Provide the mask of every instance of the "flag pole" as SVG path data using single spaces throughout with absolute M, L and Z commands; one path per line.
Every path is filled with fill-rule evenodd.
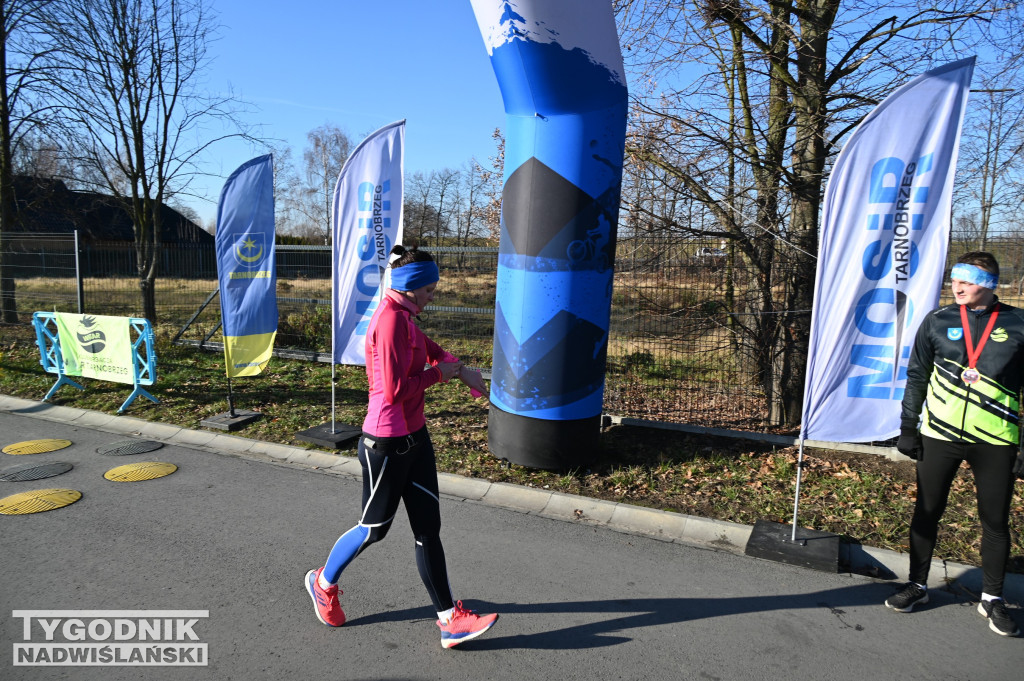
M 336 365 L 332 360 L 331 383 L 331 433 L 333 434 L 337 433 L 336 424 L 335 400 L 336 382 Z
M 233 399 L 233 394 L 230 374 L 227 375 L 228 395 L 229 416 L 233 418 L 237 416 L 234 406 Z
M 336 417 L 336 370 L 338 354 L 337 349 L 338 306 L 338 297 L 336 288 L 337 270 L 339 264 L 336 260 L 337 256 L 335 249 L 340 238 L 339 230 L 340 210 L 339 200 L 336 186 L 331 205 L 331 226 L 330 240 L 331 264 L 331 300 L 332 312 L 331 335 L 331 423 L 330 434 L 337 434 Z M 347 158 L 338 177 L 338 183 L 348 162 Z
M 331 434 L 337 434 L 336 423 L 336 364 L 337 354 L 336 347 L 337 317 L 338 313 L 337 296 L 335 287 L 337 265 L 334 254 L 335 243 L 338 237 L 337 233 L 337 202 L 336 198 L 332 202 L 331 221 L 331 241 L 330 245 L 331 251 L 331 303 L 332 309 L 331 334 Z
M 797 521 L 800 492 L 803 464 L 804 442 L 804 434 L 802 428 L 799 442 L 797 470 L 792 526 L 791 542 L 796 543 Z

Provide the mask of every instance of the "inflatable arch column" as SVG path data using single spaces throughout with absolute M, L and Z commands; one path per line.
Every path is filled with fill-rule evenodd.
M 601 417 L 627 107 L 627 89 L 611 3 L 588 0 L 471 0 L 498 81 L 506 111 L 505 170 L 502 207 L 489 422 L 489 445 L 494 456 L 535 468 L 562 470 L 588 464 L 596 455 Z

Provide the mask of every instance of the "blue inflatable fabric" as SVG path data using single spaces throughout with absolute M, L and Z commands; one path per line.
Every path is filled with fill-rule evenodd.
M 583 0 L 499 2 L 472 0 L 503 98 L 507 118 L 505 163 L 491 392 L 490 445 L 496 457 L 543 468 L 570 468 L 593 456 L 602 404 L 628 95 L 611 4 Z

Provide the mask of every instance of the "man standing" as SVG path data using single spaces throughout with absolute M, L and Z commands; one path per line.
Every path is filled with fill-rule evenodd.
M 910 581 L 884 605 L 899 612 L 911 612 L 915 605 L 928 603 L 927 580 L 938 529 L 952 483 L 963 460 L 971 467 L 975 480 L 982 531 L 983 594 L 978 609 L 996 634 L 1015 637 L 1019 632 L 1002 599 L 1003 583 L 1010 550 L 1009 511 L 1015 476 L 1024 476 L 1024 456 L 1021 452 L 1019 418 L 1021 388 L 1024 383 L 1024 311 L 999 302 L 995 294 L 999 272 L 997 260 L 988 252 L 969 252 L 960 257 L 950 273 L 955 303 L 930 312 L 918 330 L 908 368 L 897 450 L 917 461 L 917 499 L 910 530 Z

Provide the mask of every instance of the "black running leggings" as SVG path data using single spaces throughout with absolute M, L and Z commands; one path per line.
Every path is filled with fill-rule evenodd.
M 910 531 L 910 581 L 926 584 L 937 536 L 939 523 L 947 504 L 949 491 L 962 461 L 967 461 L 975 478 L 978 509 L 982 527 L 981 551 L 984 593 L 1001 597 L 1006 567 L 1010 550 L 1009 513 L 1014 481 L 1012 469 L 1018 450 L 1017 446 L 954 442 L 923 437 L 923 457 L 917 464 L 917 498 Z
M 434 449 L 425 427 L 412 435 L 400 437 L 383 438 L 364 433 L 359 442 L 358 457 L 363 469 L 362 484 L 362 514 L 359 523 L 339 538 L 327 560 L 323 573 L 328 582 L 335 583 L 346 566 L 368 546 L 383 539 L 388 533 L 400 502 L 404 503 L 415 539 L 417 568 L 437 612 L 444 612 L 454 605 L 449 583 L 443 546 L 439 537 L 441 525 L 438 482 Z

